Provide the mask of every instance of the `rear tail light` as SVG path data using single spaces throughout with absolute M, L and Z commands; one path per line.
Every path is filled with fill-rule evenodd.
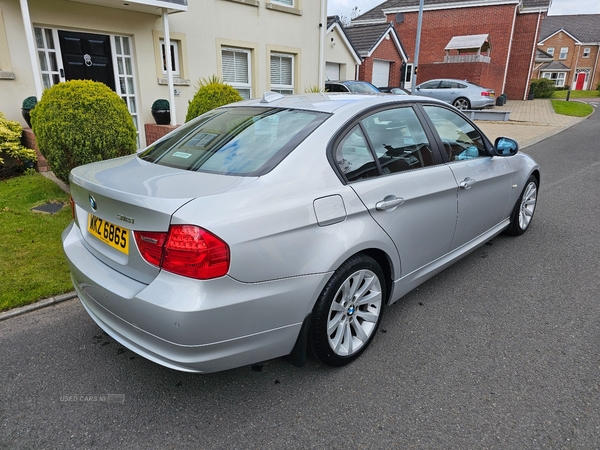
M 494 94 L 494 92 L 492 91 L 482 91 L 481 94 L 481 96 L 488 97 Z
M 141 254 L 146 261 L 167 271 L 184 276 L 197 279 L 209 279 L 223 276 L 229 271 L 230 257 L 229 248 L 226 243 L 211 233 L 199 227 L 191 225 L 172 225 L 168 233 L 148 232 L 134 232 L 136 242 Z

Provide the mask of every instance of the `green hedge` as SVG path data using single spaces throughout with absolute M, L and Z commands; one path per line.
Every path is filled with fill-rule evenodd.
M 551 98 L 555 90 L 555 84 L 552 80 L 545 78 L 538 79 L 532 79 L 531 82 L 534 92 L 534 98 Z
M 36 136 L 39 150 L 47 160 L 51 169 L 58 178 L 68 183 L 68 176 L 71 169 L 80 165 L 135 153 L 137 145 L 136 130 L 131 116 L 124 101 L 113 91 L 103 83 L 86 80 L 73 80 L 57 84 L 44 92 L 40 101 L 31 113 L 32 128 Z
M 204 79 L 199 82 L 198 89 L 193 98 L 189 101 L 186 122 L 187 122 L 215 108 L 231 103 L 243 100 L 239 92 L 230 85 L 222 82 L 218 77 L 214 76 L 208 79 Z

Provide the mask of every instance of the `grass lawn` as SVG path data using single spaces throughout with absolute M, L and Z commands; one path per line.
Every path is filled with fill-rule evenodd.
M 572 90 L 570 95 L 570 99 L 585 98 L 592 98 L 600 96 L 600 91 L 594 90 Z M 559 99 L 566 99 L 568 90 L 563 90 L 561 91 L 555 91 L 552 96 L 552 98 Z
M 591 114 L 594 110 L 592 106 L 586 103 L 557 100 L 550 100 L 556 113 L 569 116 L 581 117 L 585 117 Z
M 0 258 L 0 311 L 32 303 L 40 299 L 67 292 L 73 290 L 63 252 L 60 235 L 71 219 L 68 195 L 53 182 L 38 174 L 15 177 L 0 181 Z M 31 208 L 50 202 L 63 203 L 64 207 L 56 214 L 31 212 Z

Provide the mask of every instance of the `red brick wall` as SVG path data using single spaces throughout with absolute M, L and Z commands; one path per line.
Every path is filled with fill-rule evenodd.
M 541 24 L 541 18 L 539 14 L 535 13 L 521 14 L 517 17 L 511 53 L 505 90 L 509 99 L 523 100 L 527 98 L 527 94 L 529 90 L 528 75 L 534 67 L 532 63 L 539 32 L 537 23 Z
M 372 81 L 373 67 L 373 60 L 375 59 L 389 61 L 391 62 L 388 82 L 387 86 L 400 86 L 401 74 L 402 56 L 398 51 L 392 39 L 390 38 L 382 41 L 372 54 L 372 56 L 365 59 L 359 67 L 359 80 Z
M 428 11 L 424 11 L 422 25 L 417 83 L 440 77 L 466 79 L 475 82 L 479 79 L 478 84 L 495 89 L 497 96 L 504 92 L 511 98 L 522 97 L 527 85 L 528 73 L 533 52 L 533 42 L 537 37 L 535 33 L 538 14 L 522 14 L 515 16 L 515 5 L 493 5 L 475 7 Z M 470 63 L 478 66 L 466 67 L 462 64 L 450 63 L 442 64 L 445 54 L 444 48 L 453 36 L 489 34 L 491 45 L 491 61 L 488 68 L 484 68 L 485 63 Z M 414 62 L 418 16 L 418 12 L 405 13 L 403 23 L 394 25 L 410 58 L 409 62 Z M 516 25 L 511 52 L 511 61 L 508 69 L 507 84 L 504 90 L 502 85 L 507 62 L 513 21 Z M 394 20 L 395 14 L 389 14 L 388 21 Z M 477 67 L 481 70 L 479 76 L 474 72 Z M 469 76 L 462 75 L 464 69 Z
M 167 125 L 149 124 L 145 124 L 146 145 L 148 146 L 167 134 L 172 131 L 179 127 L 179 125 Z
M 36 150 L 37 156 L 37 172 L 46 172 L 50 170 L 47 162 L 45 158 L 41 154 L 37 146 L 36 136 L 30 128 L 24 128 L 22 134 L 21 141 L 22 145 L 28 148 Z

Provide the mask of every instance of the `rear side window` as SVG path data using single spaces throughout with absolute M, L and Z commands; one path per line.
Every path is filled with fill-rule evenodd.
M 288 154 L 328 117 L 327 114 L 311 111 L 270 108 L 240 107 L 220 109 L 183 126 L 167 139 L 159 142 L 140 153 L 139 158 L 153 163 L 188 170 L 237 175 L 258 175 L 268 172 Z

